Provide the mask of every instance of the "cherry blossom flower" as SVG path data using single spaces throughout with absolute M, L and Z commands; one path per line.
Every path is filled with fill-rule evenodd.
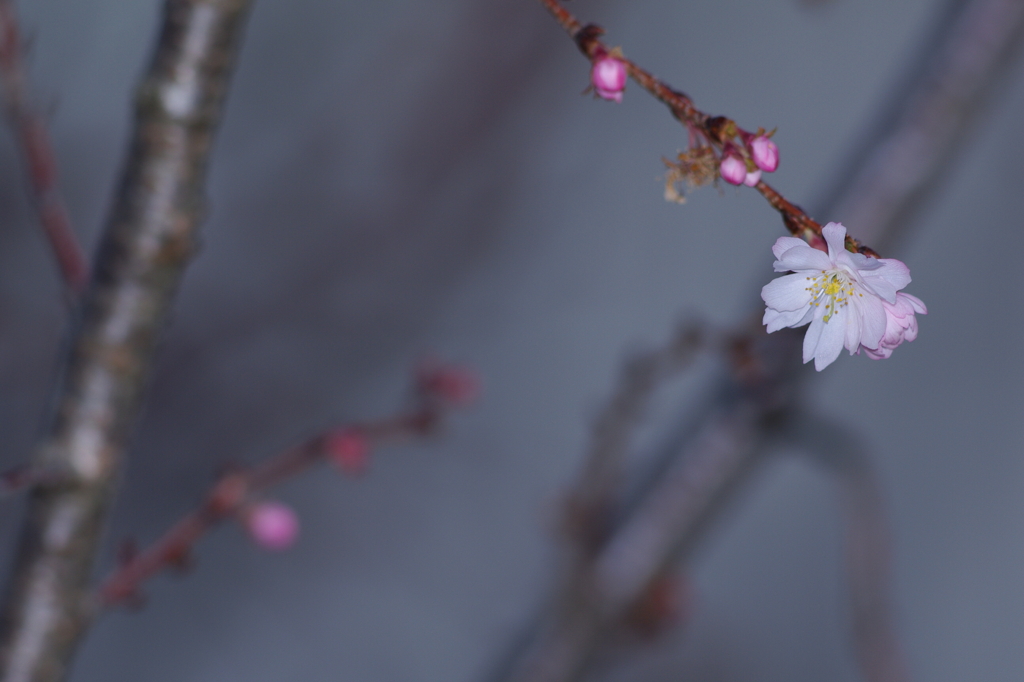
M 896 259 L 877 259 L 845 250 L 846 228 L 839 223 L 828 223 L 821 232 L 829 250 L 827 254 L 794 237 L 780 237 L 773 247 L 775 272 L 792 272 L 772 281 L 762 289 L 762 297 L 767 306 L 763 319 L 769 333 L 787 327 L 796 328 L 810 323 L 803 344 L 803 362 L 813 359 L 819 372 L 835 360 L 844 346 L 852 354 L 863 348 L 871 358 L 886 358 L 901 341 L 915 339 L 917 330 L 914 312 L 927 312 L 924 304 L 910 295 L 896 293 L 912 281 L 907 266 Z

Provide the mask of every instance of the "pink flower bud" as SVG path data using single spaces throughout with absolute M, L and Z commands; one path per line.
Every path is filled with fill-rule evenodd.
M 777 145 L 764 135 L 756 136 L 750 143 L 749 147 L 752 159 L 757 167 L 763 171 L 768 172 L 773 172 L 777 169 L 779 160 L 779 154 Z
M 478 376 L 472 371 L 458 366 L 438 364 L 427 361 L 420 367 L 418 378 L 419 389 L 424 393 L 432 395 L 454 406 L 464 407 L 475 401 L 480 391 Z
M 607 55 L 594 61 L 591 72 L 591 82 L 597 94 L 604 99 L 621 102 L 627 76 L 625 64 L 618 59 Z
M 244 525 L 252 540 L 261 548 L 272 551 L 279 551 L 289 548 L 297 538 L 299 530 L 299 522 L 296 513 L 288 506 L 278 502 L 271 501 L 254 504 L 244 511 Z
M 353 476 L 361 475 L 367 469 L 370 446 L 365 434 L 356 429 L 348 428 L 334 431 L 327 435 L 325 445 L 326 454 L 333 463 L 346 474 Z
M 744 161 L 734 154 L 726 154 L 720 165 L 720 173 L 722 178 L 727 182 L 734 185 L 740 185 L 745 181 L 747 174 L 747 170 Z
M 760 181 L 762 173 L 761 170 L 757 170 L 746 173 L 743 183 L 747 186 L 752 187 L 756 185 Z

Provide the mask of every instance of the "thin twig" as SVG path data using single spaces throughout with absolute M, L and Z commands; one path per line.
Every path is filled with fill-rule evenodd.
M 194 251 L 198 228 L 203 217 L 205 172 L 249 4 L 248 0 L 167 0 L 157 47 L 137 93 L 135 127 L 126 164 L 98 254 L 95 273 L 59 384 L 53 420 L 34 460 L 37 466 L 67 467 L 77 479 L 71 484 L 38 487 L 33 491 L 0 624 L 0 660 L 3 682 L 56 682 L 66 678 L 75 649 L 90 620 L 85 598 L 97 548 L 133 426 L 140 409 L 157 339 L 164 326 L 181 276 Z
M 75 234 L 58 186 L 57 162 L 47 129 L 40 115 L 34 111 L 29 102 L 30 95 L 22 59 L 22 40 L 13 0 L 0 0 L 0 76 L 8 121 L 18 145 L 29 187 L 29 194 L 40 225 L 50 245 L 63 281 L 73 300 L 84 290 L 89 274 L 84 252 Z
M 215 484 L 197 509 L 183 517 L 147 549 L 128 557 L 101 584 L 95 598 L 96 608 L 103 608 L 122 603 L 134 603 L 140 599 L 140 587 L 146 580 L 170 567 L 178 566 L 186 562 L 195 543 L 220 522 L 235 515 L 248 504 L 271 488 L 327 459 L 337 459 L 340 466 L 351 469 L 360 466 L 355 462 L 346 462 L 346 458 L 364 458 L 371 447 L 403 441 L 430 433 L 439 427 L 448 410 L 461 402 L 434 390 L 420 375 L 418 396 L 419 404 L 413 409 L 385 419 L 349 425 L 322 433 L 267 460 L 254 468 L 228 471 Z M 442 368 L 435 376 L 448 371 Z
M 668 106 L 673 116 L 685 125 L 690 133 L 697 132 L 710 142 L 719 146 L 744 132 L 733 121 L 723 116 L 712 116 L 697 109 L 687 95 L 671 87 L 626 57 L 617 56 L 634 80 L 661 102 Z M 610 50 L 599 38 L 605 30 L 593 24 L 583 25 L 556 0 L 540 0 L 573 39 L 579 48 L 589 59 L 593 60 L 608 54 Z M 822 226 L 797 205 L 787 200 L 774 189 L 762 180 L 757 183 L 755 188 L 781 216 L 786 227 L 793 235 L 810 241 L 816 237 L 820 240 Z M 877 253 L 847 234 L 847 249 L 877 257 Z

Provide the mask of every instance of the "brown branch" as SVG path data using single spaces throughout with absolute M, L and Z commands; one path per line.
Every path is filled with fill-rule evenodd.
M 137 92 L 135 126 L 127 160 L 98 254 L 95 273 L 57 390 L 53 420 L 35 457 L 35 466 L 65 468 L 74 473 L 74 483 L 36 487 L 32 494 L 0 623 L 0 662 L 3 682 L 55 682 L 66 678 L 75 649 L 90 620 L 85 604 L 94 558 L 133 426 L 138 415 L 157 339 L 166 322 L 181 276 L 194 251 L 204 203 L 205 171 L 249 4 L 248 0 L 167 0 L 157 47 Z
M 386 419 L 349 425 L 320 434 L 267 460 L 253 469 L 229 471 L 214 485 L 198 508 L 181 519 L 150 547 L 125 559 L 102 583 L 95 596 L 96 608 L 103 608 L 122 603 L 136 603 L 140 598 L 140 587 L 148 579 L 168 568 L 178 566 L 186 562 L 195 543 L 220 522 L 238 514 L 244 507 L 269 489 L 327 459 L 336 459 L 341 467 L 352 468 L 353 463 L 345 460 L 347 450 L 357 449 L 362 456 L 372 447 L 406 440 L 427 434 L 437 429 L 449 409 L 465 401 L 437 390 L 436 382 L 429 381 L 434 377 L 455 376 L 460 370 L 440 366 L 418 377 L 418 405 L 413 409 Z
M 29 196 L 41 227 L 49 243 L 63 281 L 73 300 L 84 290 L 89 274 L 84 252 L 75 234 L 59 189 L 56 157 L 43 119 L 29 105 L 29 96 L 22 56 L 22 42 L 13 0 L 0 0 L 0 76 L 8 121 L 18 145 L 29 187 Z
M 669 108 L 673 116 L 685 125 L 691 133 L 698 133 L 718 148 L 737 137 L 750 134 L 740 128 L 730 119 L 720 116 L 712 116 L 697 109 L 689 97 L 665 83 L 627 58 L 616 53 L 616 57 L 625 65 L 630 76 L 647 91 Z M 602 28 L 593 24 L 583 25 L 556 0 L 540 0 L 575 41 L 580 50 L 592 61 L 612 52 L 599 38 L 605 33 Z M 762 180 L 755 187 L 780 214 L 786 227 L 793 235 L 810 241 L 814 237 L 821 238 L 821 224 L 809 216 L 803 209 L 782 197 L 779 193 Z M 847 234 L 846 243 L 849 250 L 876 257 L 877 253 Z

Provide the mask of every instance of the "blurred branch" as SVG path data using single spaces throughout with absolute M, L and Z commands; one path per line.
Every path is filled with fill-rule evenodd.
M 138 414 L 158 337 L 167 320 L 180 278 L 195 249 L 196 235 L 203 215 L 205 171 L 249 5 L 248 0 L 167 0 L 157 47 L 137 92 L 135 127 L 124 171 L 98 254 L 93 281 L 88 291 L 58 388 L 53 418 L 35 458 L 35 466 L 67 470 L 73 481 L 62 485 L 39 485 L 32 493 L 0 625 L 0 660 L 3 682 L 55 682 L 66 677 L 76 647 L 91 618 L 85 602 L 95 555 L 129 438 Z
M 666 450 L 666 457 L 680 457 L 675 465 L 654 464 L 651 481 L 631 514 L 613 533 L 590 567 L 591 578 L 576 587 L 565 587 L 547 603 L 534 631 L 520 640 L 493 679 L 521 682 L 562 682 L 582 678 L 630 599 L 637 599 L 659 567 L 685 558 L 692 549 L 694 537 L 726 495 L 742 481 L 767 425 L 784 426 L 786 417 L 798 409 L 799 385 L 805 375 L 797 363 L 801 336 L 783 330 L 767 338 L 757 323 L 751 325 L 747 342 L 737 344 L 733 371 L 710 390 L 702 428 L 682 431 Z M 983 107 L 1020 41 L 1024 23 L 1024 3 L 1007 0 L 960 0 L 948 13 L 918 61 L 919 67 L 892 101 L 886 121 L 862 147 L 845 178 L 870 178 L 872 170 L 893 163 L 898 140 L 926 139 L 936 153 L 913 158 L 921 171 L 913 183 L 846 182 L 823 206 L 821 213 L 832 214 L 839 205 L 877 203 L 886 209 L 866 212 L 855 219 L 843 218 L 873 240 L 882 240 L 910 218 L 925 193 L 953 162 L 952 150 L 966 136 L 974 112 Z M 879 492 L 869 477 L 855 476 L 845 489 L 852 515 L 848 541 L 855 610 L 855 636 L 865 672 L 873 682 L 906 680 L 893 630 L 872 630 L 888 623 L 888 612 L 876 599 L 885 589 L 877 551 L 879 520 L 871 515 Z M 631 75 L 671 108 L 677 119 L 685 114 L 690 101 L 627 61 Z M 584 50 L 598 43 L 578 41 L 583 28 L 556 0 L 541 0 Z M 963 74 L 971 73 L 969 89 Z
M 1024 32 L 1024 3 L 1019 0 L 976 0 L 966 3 L 959 0 L 950 4 L 944 26 L 939 28 L 908 78 L 895 91 L 900 94 L 882 112 L 867 136 L 871 143 L 857 147 L 858 154 L 844 169 L 824 203 L 844 224 L 857 226 L 858 233 L 884 247 L 890 245 L 927 198 L 935 191 L 944 175 L 954 167 L 957 155 L 971 137 L 969 133 L 976 116 L 983 111 L 998 80 L 1018 55 Z
M 55 257 L 61 277 L 73 300 L 84 290 L 89 274 L 86 259 L 73 229 L 58 187 L 57 163 L 48 132 L 42 119 L 29 105 L 30 96 L 22 58 L 22 40 L 13 0 L 0 0 L 0 74 L 8 121 L 18 146 L 28 182 L 30 199 L 37 214 L 37 218 Z
M 605 541 L 611 529 L 611 522 L 619 505 L 624 473 L 624 458 L 650 400 L 657 388 L 690 365 L 699 351 L 709 345 L 709 333 L 704 324 L 694 321 L 680 324 L 664 346 L 631 356 L 622 364 L 616 384 L 609 399 L 595 421 L 588 450 L 580 478 L 568 496 L 565 523 L 569 538 L 584 560 L 589 560 Z
M 325 460 L 330 460 L 344 472 L 355 474 L 362 472 L 371 448 L 429 434 L 437 430 L 451 408 L 466 405 L 475 395 L 475 381 L 469 373 L 454 367 L 436 365 L 418 373 L 416 389 L 416 406 L 386 419 L 348 425 L 322 433 L 269 459 L 253 469 L 227 471 L 217 482 L 197 509 L 180 520 L 150 547 L 139 553 L 132 552 L 102 583 L 95 598 L 98 609 L 124 603 L 136 603 L 141 600 L 140 589 L 142 583 L 167 568 L 187 564 L 194 544 L 208 531 L 222 521 L 237 515 L 269 489 Z
M 889 572 L 890 557 L 888 525 L 885 518 L 883 497 L 879 482 L 859 436 L 849 428 L 816 414 L 812 415 L 804 413 L 791 420 L 783 437 L 790 444 L 805 451 L 834 474 L 839 484 L 845 520 L 845 555 L 851 607 L 851 638 L 862 673 L 868 682 L 908 682 L 910 678 L 892 615 Z

